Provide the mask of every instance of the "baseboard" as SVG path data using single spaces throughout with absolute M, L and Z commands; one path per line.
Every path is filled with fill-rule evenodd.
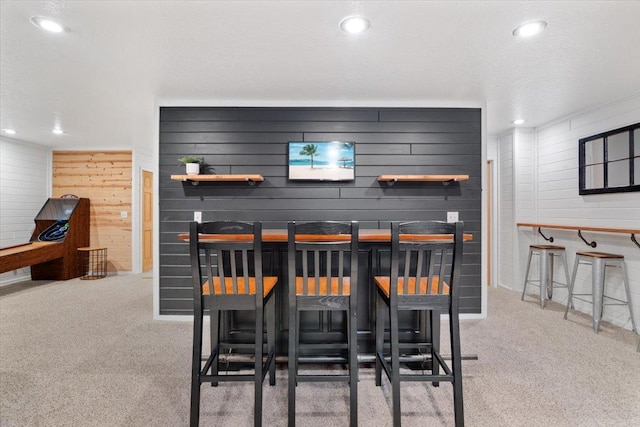
M 3 278 L 0 282 L 0 287 L 5 286 L 24 281 L 28 281 L 32 279 L 30 274 L 24 274 L 26 275 L 15 276 L 17 277 Z

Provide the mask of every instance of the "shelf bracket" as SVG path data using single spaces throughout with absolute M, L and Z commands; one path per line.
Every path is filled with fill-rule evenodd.
M 201 183 L 198 180 L 184 179 L 183 182 L 188 182 L 193 186 L 197 186 Z M 250 178 L 246 178 L 245 181 L 250 186 L 255 186 L 257 182 L 257 181 L 254 180 Z M 208 182 L 210 181 L 205 181 Z
M 584 238 L 581 232 L 581 230 L 578 230 L 578 236 L 582 239 L 584 243 L 593 248 L 596 248 L 597 244 L 595 241 L 589 242 Z
M 551 236 L 547 238 L 541 231 L 541 229 L 542 228 L 538 227 L 538 232 L 545 240 L 550 242 L 552 243 L 554 242 L 554 238 Z
M 631 239 L 633 243 L 640 248 L 640 244 L 636 238 L 634 233 L 631 234 Z
M 394 178 L 394 179 L 386 181 L 387 182 L 387 186 L 392 186 L 397 182 L 397 178 Z

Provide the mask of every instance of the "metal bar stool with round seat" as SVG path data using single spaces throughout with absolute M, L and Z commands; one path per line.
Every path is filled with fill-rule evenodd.
M 540 304 L 543 309 L 547 299 L 552 299 L 553 288 L 568 288 L 569 280 L 568 265 L 564 246 L 550 245 L 536 245 L 529 246 L 529 253 L 521 299 L 524 300 L 526 289 L 528 284 L 540 287 Z M 558 256 L 562 259 L 564 268 L 566 282 L 562 283 L 554 280 L 554 257 Z M 529 275 L 533 255 L 539 255 L 539 280 L 530 280 Z
M 228 221 L 203 223 L 190 222 L 190 252 L 194 297 L 194 324 L 190 423 L 192 427 L 199 426 L 200 402 L 200 390 L 202 382 L 210 382 L 214 386 L 223 381 L 250 381 L 254 383 L 254 426 L 262 426 L 262 388 L 264 379 L 268 371 L 270 385 L 275 385 L 276 326 L 275 317 L 275 288 L 279 278 L 263 275 L 262 249 L 262 227 L 260 222 L 251 223 Z M 230 311 L 245 310 L 255 312 L 255 343 L 226 342 L 220 338 L 220 327 L 221 311 Z M 220 374 L 218 366 L 223 349 L 236 349 L 254 352 L 253 372 L 249 374 L 230 373 Z M 210 319 L 211 353 L 202 368 L 203 318 L 204 310 L 209 310 Z M 263 330 L 266 321 L 267 351 L 265 356 Z
M 598 332 L 604 306 L 609 305 L 627 305 L 629 312 L 633 331 L 637 333 L 637 330 L 632 309 L 630 288 L 626 266 L 623 255 L 599 252 L 577 252 L 576 256 L 571 280 L 569 288 L 569 296 L 565 310 L 564 319 L 566 320 L 569 309 L 573 299 L 577 299 L 592 304 L 593 328 L 596 333 Z M 606 267 L 620 268 L 621 272 L 627 300 L 625 301 L 604 294 Z M 580 264 L 590 264 L 592 267 L 592 293 L 575 293 L 575 282 L 578 268 Z
M 357 389 L 358 377 L 356 308 L 358 300 L 357 296 L 358 258 L 358 222 L 321 221 L 300 223 L 290 222 L 288 226 L 289 337 L 288 366 L 288 426 L 295 426 L 296 404 L 296 388 L 298 382 L 329 382 L 340 381 L 349 383 L 350 427 L 357 427 Z M 344 312 L 346 329 L 345 342 L 315 342 L 300 343 L 300 319 L 302 311 Z M 299 371 L 299 361 L 301 350 L 312 351 L 306 361 L 310 363 L 326 363 L 335 358 L 346 361 L 348 369 L 347 374 L 316 374 L 309 372 Z

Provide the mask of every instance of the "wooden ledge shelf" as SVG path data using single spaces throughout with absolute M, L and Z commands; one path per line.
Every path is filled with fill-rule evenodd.
M 213 175 L 171 175 L 171 179 L 174 180 L 193 183 L 191 185 L 197 185 L 201 182 L 246 182 L 250 185 L 254 185 L 258 182 L 264 181 L 264 176 L 257 174 L 228 174 L 224 175 L 218 174 Z
M 452 182 L 464 181 L 469 179 L 469 175 L 381 175 L 376 179 L 380 182 L 386 182 L 390 186 L 398 181 L 407 182 L 442 182 L 444 186 Z
M 583 231 L 606 233 L 615 233 L 630 234 L 633 243 L 640 248 L 640 244 L 634 234 L 640 234 L 640 229 L 628 229 L 604 227 L 578 226 L 561 225 L 553 224 L 531 223 L 517 223 L 517 227 L 528 227 L 537 228 L 539 233 L 545 240 L 553 243 L 554 239 L 553 237 L 547 237 L 541 232 L 541 228 L 578 231 L 578 236 L 589 246 L 594 248 L 598 245 L 595 241 L 589 242 L 581 235 Z

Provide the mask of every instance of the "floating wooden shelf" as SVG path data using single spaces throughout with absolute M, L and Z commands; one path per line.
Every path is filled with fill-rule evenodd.
M 546 237 L 542 232 L 540 228 L 569 230 L 578 231 L 578 236 L 589 246 L 594 248 L 598 245 L 595 241 L 589 242 L 582 236 L 582 231 L 609 233 L 619 233 L 630 234 L 633 243 L 640 248 L 640 242 L 636 239 L 635 234 L 640 234 L 640 229 L 628 229 L 604 227 L 580 226 L 575 226 L 537 223 L 517 223 L 517 227 L 530 227 L 537 228 L 540 235 L 546 240 L 553 243 L 554 239 L 553 237 Z
M 254 174 L 246 174 L 208 175 L 171 175 L 171 179 L 174 180 L 193 183 L 191 185 L 197 185 L 201 182 L 246 182 L 250 185 L 255 185 L 255 183 L 264 181 L 264 177 L 262 175 Z
M 387 182 L 388 185 L 393 185 L 396 181 L 413 182 L 441 182 L 445 185 L 447 185 L 451 182 L 468 180 L 470 175 L 381 175 L 376 179 L 380 182 Z

